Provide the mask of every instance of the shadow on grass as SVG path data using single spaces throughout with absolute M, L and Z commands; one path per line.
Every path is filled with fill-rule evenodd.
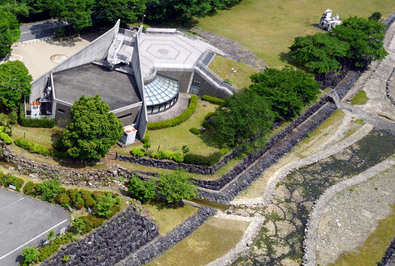
M 181 208 L 185 205 L 182 201 L 171 204 L 168 203 L 161 199 L 155 198 L 157 199 L 150 200 L 148 203 L 156 207 L 158 209 L 156 210 L 171 209 L 176 209 Z

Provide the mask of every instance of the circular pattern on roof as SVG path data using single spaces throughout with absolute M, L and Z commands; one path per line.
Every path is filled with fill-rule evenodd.
M 68 56 L 61 54 L 54 54 L 56 55 L 52 55 L 50 58 L 51 61 L 55 63 L 59 64 L 65 61 L 68 57 Z
M 164 103 L 170 101 L 178 95 L 180 87 L 179 82 L 175 80 L 159 75 L 157 75 L 154 80 L 153 80 L 144 86 L 145 94 L 145 99 L 147 106 L 152 106 Z

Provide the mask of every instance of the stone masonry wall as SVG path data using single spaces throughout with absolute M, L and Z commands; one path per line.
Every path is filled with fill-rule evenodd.
M 43 262 L 43 265 L 63 265 L 62 258 L 67 255 L 71 259 L 64 265 L 84 265 L 88 266 L 103 265 L 113 265 L 128 256 L 129 254 L 134 252 L 147 243 L 151 241 L 159 235 L 157 224 L 144 217 L 140 216 L 139 211 L 135 206 L 131 205 L 123 212 L 106 223 L 101 227 L 95 230 L 86 237 L 78 241 L 73 242 L 62 248 L 51 258 Z

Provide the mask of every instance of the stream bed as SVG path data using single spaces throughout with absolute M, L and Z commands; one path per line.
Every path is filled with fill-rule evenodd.
M 303 243 L 305 227 L 313 204 L 325 190 L 337 183 L 350 178 L 364 171 L 389 157 L 395 153 L 395 136 L 387 132 L 374 129 L 369 134 L 359 141 L 342 151 L 330 157 L 312 165 L 300 169 L 290 174 L 277 184 L 276 189 L 276 194 L 272 202 L 265 211 L 266 220 L 251 248 L 248 255 L 239 258 L 234 264 L 237 265 L 298 265 L 302 262 L 303 250 Z

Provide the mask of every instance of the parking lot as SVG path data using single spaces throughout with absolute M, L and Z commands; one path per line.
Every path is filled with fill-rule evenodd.
M 54 231 L 58 234 L 61 229 L 70 225 L 70 215 L 61 207 L 37 200 L 16 192 L 8 191 L 4 189 L 0 189 L 0 265 L 17 265 L 21 257 L 21 253 L 24 248 L 40 244 L 47 239 L 47 235 L 50 230 Z

